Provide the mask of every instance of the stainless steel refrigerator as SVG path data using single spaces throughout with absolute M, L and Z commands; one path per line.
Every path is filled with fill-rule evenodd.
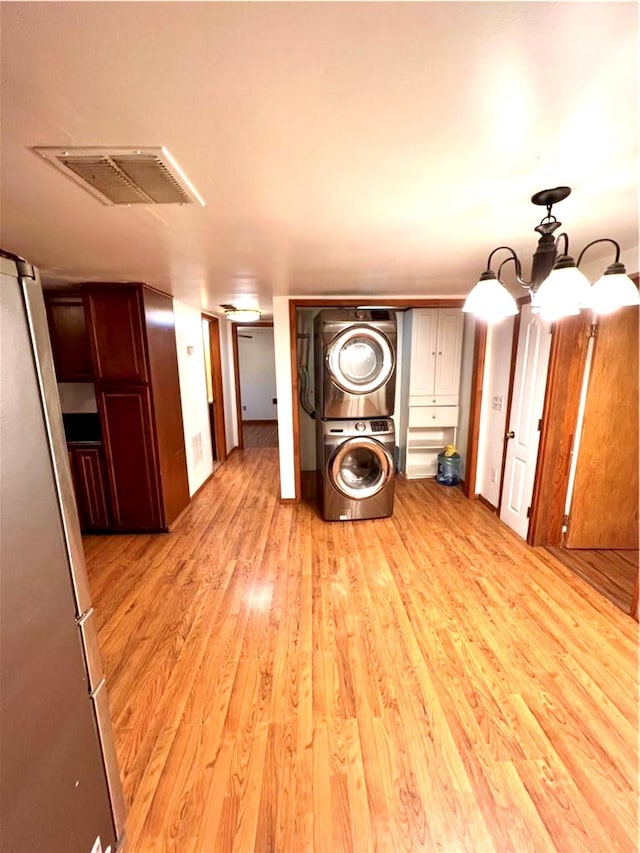
M 80 530 L 72 485 L 41 287 L 37 271 L 21 260 L 2 252 L 0 258 L 0 382 L 0 850 L 4 853 L 115 853 L 124 834 L 124 804 L 112 736 L 105 684 L 98 648 L 95 620 L 88 589 Z

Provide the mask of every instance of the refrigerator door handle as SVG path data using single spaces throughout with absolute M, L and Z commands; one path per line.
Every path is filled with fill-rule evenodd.
M 99 649 L 97 631 L 95 623 L 95 612 L 92 606 L 77 622 L 81 635 L 86 668 L 89 685 L 88 693 L 93 693 L 104 679 L 104 673 Z

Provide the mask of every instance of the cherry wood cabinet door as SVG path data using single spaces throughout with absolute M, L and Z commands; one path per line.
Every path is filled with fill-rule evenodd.
M 149 389 L 145 386 L 123 386 L 111 387 L 106 386 L 97 388 L 97 398 L 103 429 L 103 437 L 112 502 L 113 530 L 159 530 L 165 527 L 161 505 Z
M 82 531 L 105 530 L 109 528 L 109 516 L 106 477 L 102 447 L 98 446 L 71 447 L 70 456 L 72 463 L 73 481 L 76 493 L 76 499 Z
M 46 306 L 51 343 L 56 374 L 59 381 L 90 381 L 93 376 L 93 369 L 85 313 L 85 305 L 81 295 L 62 296 L 56 295 L 46 297 Z
M 87 288 L 87 318 L 96 378 L 97 380 L 132 383 L 148 381 L 145 353 L 142 302 L 140 287 L 103 286 Z

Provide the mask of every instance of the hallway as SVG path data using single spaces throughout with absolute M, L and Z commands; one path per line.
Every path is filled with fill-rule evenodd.
M 637 625 L 544 550 L 531 550 L 482 506 L 430 480 L 399 481 L 394 517 L 385 520 L 327 524 L 307 505 L 279 504 L 277 447 L 261 446 L 234 452 L 197 497 L 172 534 L 88 537 L 85 542 L 129 817 L 127 853 L 206 853 L 268 851 L 331 853 L 377 851 L 635 851 L 637 842 Z

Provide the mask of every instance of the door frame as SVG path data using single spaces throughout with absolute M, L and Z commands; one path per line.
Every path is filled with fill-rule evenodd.
M 244 448 L 241 392 L 240 370 L 239 359 L 238 334 L 238 328 L 261 327 L 271 327 L 273 330 L 273 321 L 256 321 L 252 322 L 232 322 L 232 339 L 236 404 L 236 414 L 238 426 L 238 449 L 243 450 Z
M 200 317 L 208 323 L 209 345 L 209 356 L 213 395 L 213 412 L 215 435 L 215 461 L 224 462 L 227 457 L 226 426 L 225 421 L 225 406 L 223 386 L 220 337 L 220 326 L 218 317 L 203 312 Z M 220 406 L 215 402 L 220 400 Z
M 472 378 L 470 398 L 470 408 L 465 467 L 465 476 L 462 487 L 463 492 L 467 498 L 475 500 L 479 497 L 476 490 L 479 436 L 481 419 L 487 336 L 487 324 L 476 319 L 474 337 L 474 347 L 472 369 Z
M 414 308 L 463 307 L 466 298 L 390 298 L 383 296 L 377 297 L 364 295 L 359 299 L 341 299 L 301 298 L 289 300 L 289 324 L 292 397 L 293 454 L 294 460 L 294 488 L 295 496 L 286 502 L 299 503 L 302 498 L 302 485 L 300 439 L 298 368 L 297 363 L 297 309 L 302 308 L 356 308 L 365 304 L 370 305 L 376 302 L 392 310 L 406 310 Z

